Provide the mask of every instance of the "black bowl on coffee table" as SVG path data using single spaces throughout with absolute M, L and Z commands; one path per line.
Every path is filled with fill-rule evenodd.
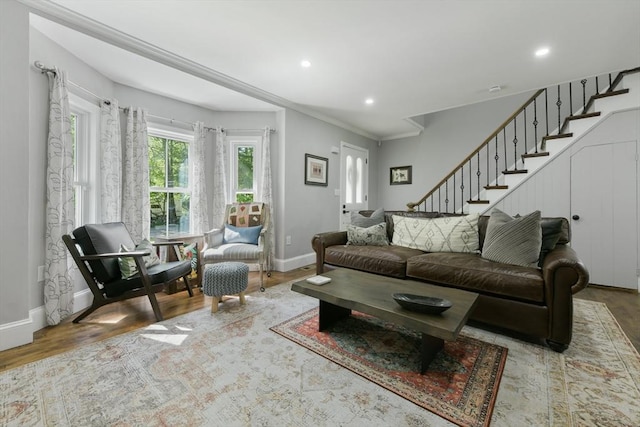
M 399 305 L 408 310 L 422 313 L 435 314 L 441 313 L 452 307 L 452 303 L 445 299 L 411 294 L 399 293 L 394 293 L 392 296 Z

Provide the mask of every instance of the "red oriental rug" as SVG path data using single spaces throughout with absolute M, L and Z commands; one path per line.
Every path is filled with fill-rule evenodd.
M 461 426 L 485 426 L 489 425 L 507 355 L 506 348 L 461 335 L 456 342 L 445 342 L 445 347 L 430 364 L 428 371 L 423 375 L 419 374 L 421 334 L 362 313 L 355 312 L 349 317 L 338 322 L 329 329 L 318 332 L 318 308 L 297 316 L 271 328 L 275 332 L 428 410 Z

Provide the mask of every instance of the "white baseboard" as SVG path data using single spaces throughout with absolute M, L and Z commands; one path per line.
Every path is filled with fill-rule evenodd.
M 275 271 L 285 272 L 289 271 L 312 264 L 315 264 L 316 258 L 315 252 L 305 254 L 297 257 L 291 258 L 285 260 L 279 259 L 274 259 L 274 267 L 273 265 Z
M 33 342 L 33 333 L 47 326 L 45 311 L 44 306 L 39 306 L 29 311 L 29 318 L 22 320 L 0 325 L 0 351 L 31 343 Z M 93 297 L 89 288 L 81 291 L 74 293 L 74 312 L 78 312 L 90 306 L 92 302 Z

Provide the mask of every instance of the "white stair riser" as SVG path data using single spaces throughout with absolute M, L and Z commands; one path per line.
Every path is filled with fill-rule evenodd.
M 580 136 L 589 129 L 595 124 L 599 121 L 602 115 L 598 116 L 580 119 L 573 120 L 569 122 L 568 128 L 566 132 L 574 134 L 574 138 Z
M 600 111 L 603 117 L 613 112 L 627 109 L 633 107 L 637 107 L 638 105 L 637 101 L 634 106 L 634 101 L 633 97 L 627 96 L 630 94 L 625 94 L 623 95 L 611 96 L 603 98 L 596 99 L 594 103 L 595 111 Z
M 549 156 L 544 156 L 546 157 L 539 157 L 527 158 L 525 159 L 524 168 L 527 169 L 528 173 L 530 173 L 534 171 L 545 164 L 547 161 Z

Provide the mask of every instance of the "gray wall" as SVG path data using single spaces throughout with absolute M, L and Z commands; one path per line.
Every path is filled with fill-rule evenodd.
M 310 244 L 312 236 L 318 232 L 335 230 L 339 228 L 339 197 L 333 191 L 340 188 L 340 155 L 331 153 L 331 146 L 340 146 L 341 141 L 369 149 L 370 176 L 369 181 L 369 206 L 378 206 L 378 182 L 376 178 L 378 167 L 378 151 L 377 142 L 343 129 L 292 110 L 286 110 L 286 152 L 280 157 L 279 172 L 284 178 L 280 193 L 283 216 L 285 223 L 283 228 L 286 235 L 291 235 L 292 244 L 285 247 L 284 258 L 289 259 L 312 253 Z M 328 158 L 328 186 L 312 186 L 304 184 L 305 153 Z
M 1 150 L 0 171 L 0 239 L 2 243 L 0 251 L 0 326 L 12 322 L 24 321 L 29 318 L 28 284 L 34 278 L 33 272 L 29 270 L 27 256 L 31 249 L 29 242 L 30 218 L 28 191 L 32 179 L 29 167 L 29 39 L 28 11 L 26 7 L 14 1 L 0 1 L 0 25 L 3 35 L 0 39 L 0 143 Z M 15 338 L 0 332 L 0 350 L 32 341 L 29 336 L 22 340 L 19 336 Z
M 424 116 L 425 131 L 417 136 L 397 140 L 383 141 L 379 153 L 380 161 L 377 172 L 380 206 L 389 210 L 393 209 L 404 210 L 407 203 L 418 201 L 475 149 L 533 94 L 523 93 L 430 114 Z M 412 165 L 412 184 L 402 185 L 389 185 L 389 167 Z

